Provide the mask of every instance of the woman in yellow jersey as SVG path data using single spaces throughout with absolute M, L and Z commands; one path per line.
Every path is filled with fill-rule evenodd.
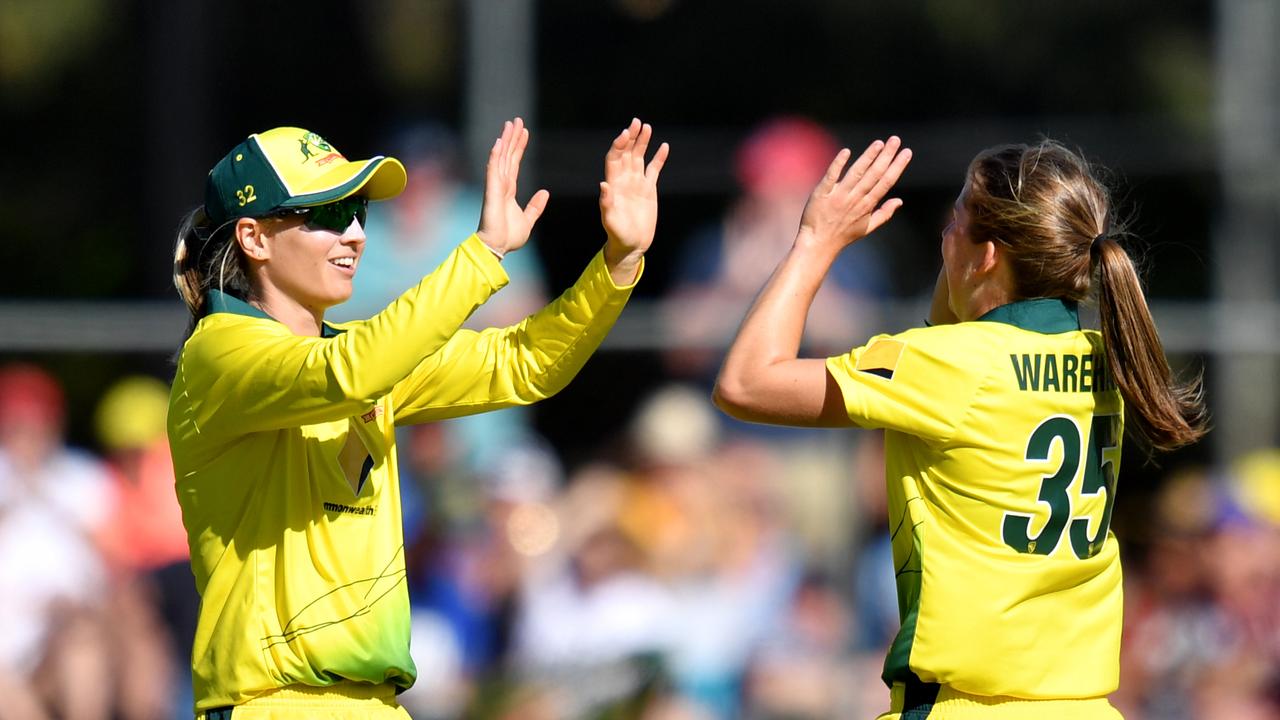
M 797 350 L 809 305 L 837 253 L 887 222 L 903 202 L 885 198 L 910 161 L 911 152 L 893 137 L 873 143 L 846 169 L 852 153 L 842 149 L 808 200 L 794 245 L 751 308 L 729 352 L 717 382 L 714 401 L 727 413 L 745 420 L 778 424 L 883 428 L 894 562 L 902 624 L 885 661 L 883 678 L 892 691 L 889 718 L 1117 718 L 1106 696 L 1117 688 L 1122 611 L 1119 554 L 1109 527 L 1126 417 L 1132 437 L 1156 450 L 1172 449 L 1200 439 L 1207 423 L 1198 380 L 1180 385 L 1170 372 L 1134 269 L 1113 228 L 1109 195 L 1085 160 L 1054 142 L 990 148 L 973 159 L 942 240 L 942 263 L 927 327 L 872 338 L 843 356 L 800 360 Z M 1078 302 L 1097 301 L 1102 331 L 1080 328 Z
M 599 205 L 607 241 L 573 286 L 556 300 L 516 325 L 479 332 L 459 329 L 470 313 L 508 282 L 499 260 L 524 245 L 549 196 L 541 189 L 522 208 L 515 194 L 528 133 L 519 117 L 506 124 L 490 153 L 479 229 L 418 284 L 368 321 L 325 324 L 325 310 L 348 299 L 366 240 L 362 226 L 368 201 L 390 198 L 404 189 L 405 169 L 392 157 L 349 161 L 321 136 L 298 128 L 278 128 L 251 136 L 225 156 L 208 175 L 204 205 L 187 217 L 175 254 L 175 282 L 191 313 L 191 330 L 178 358 L 167 423 L 178 489 L 201 605 L 192 658 L 196 710 L 198 718 L 405 717 L 394 696 L 413 682 L 394 427 L 536 402 L 566 386 L 613 325 L 639 276 L 657 224 L 656 182 L 669 150 L 664 142 L 645 163 L 652 128 L 634 119 L 607 151 Z

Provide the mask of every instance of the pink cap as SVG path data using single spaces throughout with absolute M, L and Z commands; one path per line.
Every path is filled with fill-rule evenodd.
M 65 404 L 63 392 L 57 381 L 47 372 L 33 365 L 25 364 L 11 364 L 0 369 L 0 421 L 16 419 L 61 423 L 64 418 Z
M 838 151 L 836 140 L 828 131 L 814 121 L 801 117 L 781 117 L 769 121 L 753 132 L 739 148 L 736 159 L 737 176 L 741 185 L 751 194 L 808 193 L 819 179 Z

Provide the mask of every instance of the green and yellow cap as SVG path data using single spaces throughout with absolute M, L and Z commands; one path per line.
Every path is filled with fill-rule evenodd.
M 281 127 L 251 135 L 233 149 L 214 166 L 206 180 L 205 209 L 211 220 L 218 225 L 237 217 L 263 217 L 278 209 L 321 205 L 360 193 L 372 201 L 388 199 L 398 195 L 406 185 L 406 174 L 403 165 L 396 158 L 377 156 L 366 160 L 350 161 L 318 134 L 297 127 Z

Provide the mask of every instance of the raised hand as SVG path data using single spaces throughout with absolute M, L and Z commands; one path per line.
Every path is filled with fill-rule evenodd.
M 652 134 L 652 127 L 634 118 L 630 125 L 616 137 L 605 157 L 605 180 L 600 183 L 600 206 L 602 223 L 608 237 L 605 249 L 605 260 L 616 280 L 625 283 L 632 279 L 639 267 L 640 259 L 653 242 L 657 218 L 657 180 L 669 153 L 669 144 L 662 143 L 646 167 L 645 156 Z
M 504 123 L 502 134 L 495 142 L 487 162 L 484 196 L 478 234 L 481 240 L 500 257 L 506 253 L 524 247 L 534 225 L 544 210 L 549 198 L 549 192 L 544 189 L 537 190 L 523 209 L 516 198 L 517 183 L 522 157 L 530 135 L 520 117 Z
M 887 222 L 902 204 L 899 198 L 884 199 L 911 160 L 912 151 L 901 147 L 900 138 L 893 136 L 886 141 L 875 140 L 840 177 L 852 153 L 846 148 L 839 152 L 809 197 L 801 221 L 800 234 L 838 250 L 866 236 Z

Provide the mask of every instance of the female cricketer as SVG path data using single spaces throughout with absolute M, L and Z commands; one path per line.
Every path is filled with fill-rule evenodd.
M 422 281 L 369 320 L 327 325 L 325 310 L 348 299 L 366 240 L 362 227 L 368 202 L 394 197 L 405 187 L 405 168 L 391 157 L 349 161 L 319 135 L 297 128 L 278 128 L 248 137 L 217 163 L 207 178 L 205 202 L 185 220 L 175 252 L 175 283 L 191 313 L 192 329 L 178 357 L 167 423 L 177 484 L 201 604 L 192 659 L 197 718 L 408 717 L 394 697 L 414 682 L 394 427 L 536 402 L 564 388 L 599 345 L 627 301 L 656 230 L 658 176 L 669 153 L 665 143 L 644 163 L 653 129 L 635 119 L 608 149 L 599 205 L 607 240 L 572 288 L 518 325 L 475 332 L 459 328 L 471 313 L 508 282 L 500 260 L 525 244 L 550 195 L 540 189 L 523 208 L 516 199 L 518 171 L 530 135 L 518 117 L 505 124 L 489 155 L 479 229 Z
M 716 404 L 743 420 L 792 425 L 883 427 L 891 528 L 901 625 L 884 664 L 883 679 L 891 688 L 890 718 L 1033 718 L 1040 720 L 1119 718 L 1106 696 L 1117 688 L 1121 626 L 1121 572 L 1116 539 L 1109 529 L 1126 414 L 1132 435 L 1159 450 L 1191 444 L 1205 433 L 1206 418 L 1198 380 L 1180 385 L 1171 374 L 1130 258 L 1117 241 L 1107 192 L 1083 158 L 1053 142 L 992 148 L 974 158 L 942 239 L 942 261 L 928 327 L 874 337 L 864 346 L 827 360 L 796 357 L 810 303 L 837 253 L 887 222 L 903 202 L 885 198 L 912 158 L 893 137 L 873 143 L 845 172 L 852 153 L 842 149 L 809 198 L 794 245 L 754 303 L 727 355 L 715 389 Z M 1077 303 L 1097 300 L 1102 331 L 1081 329 Z

